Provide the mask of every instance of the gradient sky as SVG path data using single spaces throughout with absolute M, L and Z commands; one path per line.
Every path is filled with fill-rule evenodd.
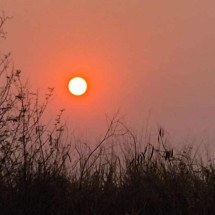
M 54 116 L 59 108 L 65 108 L 67 122 L 79 132 L 86 132 L 90 135 L 99 135 L 103 133 L 105 124 L 105 114 L 111 115 L 120 108 L 122 114 L 134 130 L 142 129 L 144 124 L 148 118 L 153 129 L 162 124 L 173 136 L 202 133 L 214 134 L 215 128 L 215 0 L 107 0 L 0 0 L 0 9 L 14 17 L 5 26 L 8 33 L 7 41 L 1 42 L 1 49 L 12 52 L 13 58 L 16 68 L 20 68 L 32 87 L 40 90 L 41 94 L 49 87 L 55 87 L 55 95 L 50 105 L 50 111 Z M 70 95 L 67 89 L 67 83 L 70 77 L 77 74 L 81 74 L 89 80 L 90 88 L 87 95 L 78 99 Z

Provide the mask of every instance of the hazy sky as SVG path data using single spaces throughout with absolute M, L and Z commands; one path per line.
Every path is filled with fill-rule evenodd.
M 7 41 L 1 42 L 1 50 L 11 51 L 16 68 L 22 69 L 24 77 L 28 79 L 32 87 L 42 92 L 48 87 L 55 87 L 55 95 L 51 105 L 51 113 L 55 114 L 59 108 L 65 107 L 67 120 L 74 129 L 100 135 L 104 131 L 105 113 L 110 115 L 120 108 L 122 114 L 126 114 L 125 119 L 134 129 L 141 128 L 148 117 L 152 126 L 162 125 L 173 135 L 185 135 L 189 133 L 194 134 L 204 132 L 215 133 L 215 0 L 92 0 L 0 0 L 0 9 L 14 17 L 5 26 L 8 33 Z M 70 95 L 67 89 L 67 83 L 70 77 L 80 73 L 87 77 L 90 87 L 87 96 L 78 99 Z

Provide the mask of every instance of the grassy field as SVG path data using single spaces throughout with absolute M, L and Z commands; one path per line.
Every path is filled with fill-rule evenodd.
M 176 151 L 167 144 L 167 138 L 162 127 L 158 130 L 156 142 L 139 142 L 135 136 L 119 119 L 117 115 L 110 119 L 107 131 L 103 138 L 92 147 L 84 143 L 76 145 L 68 144 L 69 139 L 65 140 L 64 126 L 61 122 L 62 110 L 51 127 L 43 124 L 41 118 L 47 105 L 49 94 L 46 101 L 38 106 L 38 99 L 33 99 L 25 86 L 18 85 L 19 92 L 14 94 L 7 93 L 7 99 L 1 104 L 0 121 L 0 207 L 1 214 L 54 214 L 58 215 L 71 214 L 165 214 L 183 215 L 188 214 L 202 214 L 208 215 L 215 214 L 215 173 L 214 160 L 210 159 L 205 161 L 193 151 L 191 147 L 186 147 L 181 151 Z M 19 72 L 11 75 L 19 85 Z

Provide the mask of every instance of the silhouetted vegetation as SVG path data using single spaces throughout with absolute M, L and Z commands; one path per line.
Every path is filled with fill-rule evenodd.
M 139 142 L 136 137 L 122 122 L 117 114 L 108 120 L 108 126 L 107 131 L 103 138 L 93 147 L 83 143 L 76 144 L 65 138 L 64 125 L 61 121 L 62 109 L 51 126 L 43 122 L 43 116 L 54 89 L 49 89 L 44 102 L 40 102 L 37 93 L 32 93 L 27 85 L 21 79 L 21 71 L 13 69 L 9 54 L 3 54 L 0 60 L 0 169 L 0 214 L 14 215 L 23 214 L 41 215 L 46 214 L 66 215 L 73 214 L 123 214 L 164 215 L 168 214 L 181 215 L 210 215 L 215 214 L 215 171 L 214 160 L 203 161 L 188 147 L 178 153 L 167 144 L 165 132 L 161 127 L 158 131 L 156 142 Z M 3 15 L 0 20 L 0 37 L 6 37 L 2 27 L 7 18 Z

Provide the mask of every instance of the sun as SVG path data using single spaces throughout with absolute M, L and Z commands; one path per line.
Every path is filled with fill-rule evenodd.
M 87 84 L 86 80 L 80 77 L 76 77 L 72 78 L 69 82 L 68 86 L 69 90 L 71 93 L 72 94 L 76 96 L 80 96 L 86 93 L 87 89 Z

